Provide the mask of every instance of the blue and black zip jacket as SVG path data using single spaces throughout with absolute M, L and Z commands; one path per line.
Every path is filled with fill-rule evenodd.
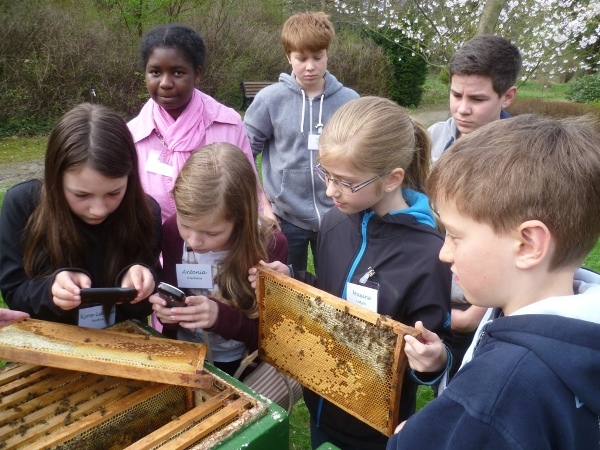
M 403 193 L 410 208 L 392 212 L 381 217 L 369 210 L 347 216 L 334 207 L 325 216 L 318 236 L 317 287 L 339 297 L 345 298 L 347 282 L 356 276 L 361 278 L 372 268 L 369 281 L 379 284 L 377 312 L 407 325 L 414 326 L 417 321 L 422 321 L 426 328 L 436 333 L 447 343 L 450 339 L 450 300 L 451 274 L 449 266 L 439 260 L 439 253 L 443 243 L 443 236 L 434 228 L 435 224 L 426 195 L 404 188 Z M 385 436 L 309 390 L 304 390 L 305 401 L 313 419 L 323 431 L 344 442 L 368 449 L 384 448 L 387 441 Z M 400 409 L 401 420 L 405 420 L 415 412 L 417 381 L 407 373 L 404 377 Z M 414 374 L 421 380 L 427 380 L 427 374 Z M 439 374 L 429 378 L 430 383 L 436 383 Z

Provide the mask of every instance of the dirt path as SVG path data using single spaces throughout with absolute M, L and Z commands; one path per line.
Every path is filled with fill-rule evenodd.
M 23 162 L 0 165 L 0 190 L 5 192 L 8 187 L 25 180 L 38 177 L 42 177 L 43 173 L 43 161 L 39 161 Z M 424 124 L 428 126 L 436 122 L 446 120 L 449 115 L 447 106 L 441 107 L 421 108 L 412 112 L 411 115 L 419 120 Z
M 444 121 L 450 117 L 449 110 L 447 106 L 441 106 L 443 107 L 420 108 L 411 113 L 411 116 L 416 118 L 420 121 L 426 126 L 429 126 L 437 122 Z
M 22 181 L 43 176 L 43 160 L 35 161 L 5 164 L 0 166 L 0 191 L 5 192 L 7 188 Z

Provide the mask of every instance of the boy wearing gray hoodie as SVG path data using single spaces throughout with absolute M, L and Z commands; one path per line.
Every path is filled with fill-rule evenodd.
M 318 154 L 318 142 L 323 126 L 338 108 L 358 96 L 355 91 L 344 86 L 327 70 L 328 48 L 336 32 L 326 13 L 307 12 L 294 15 L 285 22 L 281 36 L 284 51 L 292 68 L 292 74 L 280 73 L 279 82 L 261 90 L 256 96 L 245 114 L 244 123 L 255 159 L 262 151 L 262 165 L 263 187 L 288 241 L 288 263 L 297 271 L 306 271 L 309 245 L 315 255 L 317 234 L 323 216 L 334 203 L 325 194 L 326 187 L 316 174 L 314 168 Z

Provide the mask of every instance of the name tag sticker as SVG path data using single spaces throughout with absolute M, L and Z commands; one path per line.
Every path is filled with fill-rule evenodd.
M 378 298 L 378 284 L 376 283 L 361 284 L 357 283 L 349 282 L 346 289 L 346 300 L 352 303 L 365 308 L 373 312 L 377 312 Z
M 211 264 L 177 264 L 176 267 L 178 287 L 183 288 L 200 288 L 213 289 L 213 284 L 212 268 Z
M 99 329 L 102 329 L 115 324 L 116 311 L 116 307 L 113 305 L 107 322 L 104 314 L 102 305 L 94 305 L 87 307 L 81 307 L 78 312 L 78 325 L 83 327 Z
M 156 150 L 152 150 L 149 155 L 146 164 L 145 168 L 148 172 L 155 173 L 165 176 L 172 177 L 174 171 L 172 166 L 168 164 L 164 163 L 159 160 L 160 152 Z
M 310 134 L 308 137 L 308 149 L 311 150 L 318 150 L 319 147 L 318 147 L 320 135 L 314 134 Z

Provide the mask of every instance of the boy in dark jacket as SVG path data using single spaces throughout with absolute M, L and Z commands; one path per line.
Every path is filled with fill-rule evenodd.
M 437 162 L 428 181 L 428 192 L 446 229 L 446 240 L 439 259 L 451 264 L 456 280 L 471 304 L 494 309 L 489 321 L 483 322 L 460 370 L 440 396 L 398 428 L 388 444 L 388 450 L 416 448 L 455 449 L 599 449 L 600 377 L 600 276 L 578 269 L 584 258 L 595 245 L 600 234 L 600 134 L 592 125 L 582 120 L 561 121 L 533 116 L 520 116 L 484 127 L 457 142 Z M 411 346 L 420 344 L 406 337 L 407 355 L 411 361 Z

